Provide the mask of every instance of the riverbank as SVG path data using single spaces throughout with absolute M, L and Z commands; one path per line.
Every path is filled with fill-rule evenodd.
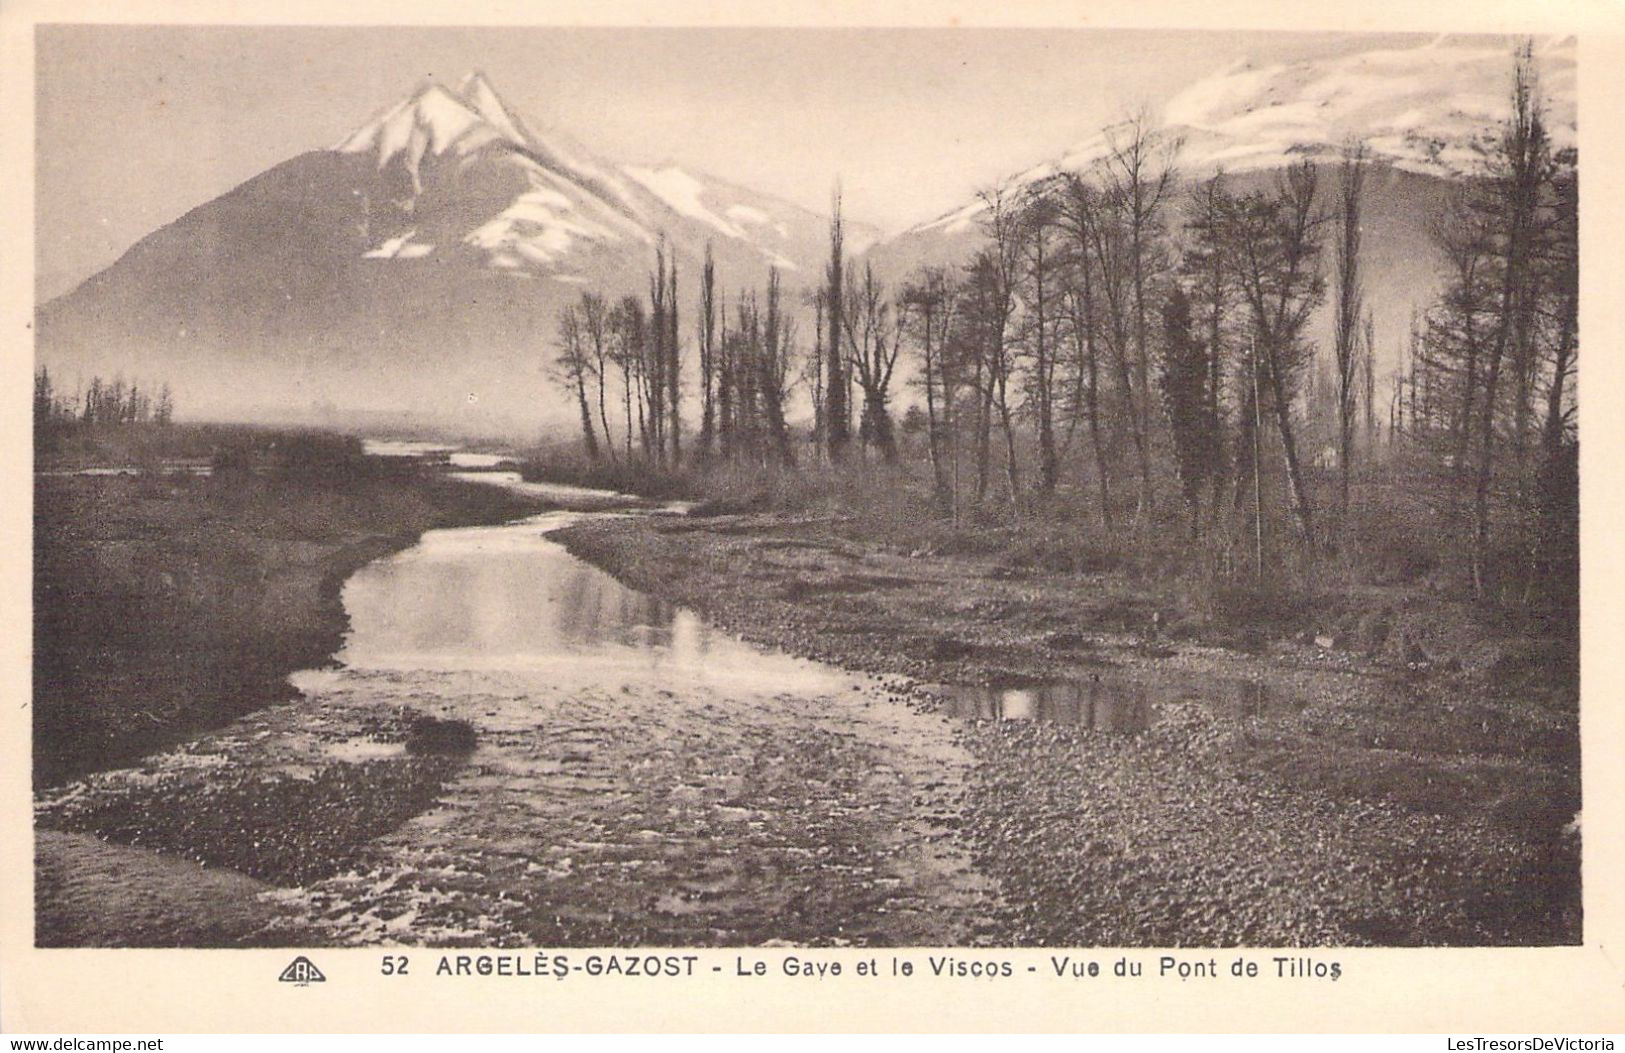
M 132 765 L 43 789 L 37 796 L 36 941 L 52 945 L 358 945 L 593 946 L 806 944 L 1042 946 L 1552 944 L 1579 940 L 1578 741 L 1574 700 L 1518 637 L 1493 638 L 1437 599 L 1393 593 L 1389 632 L 1264 633 L 1243 623 L 1165 624 L 1160 596 L 1119 575 L 1032 569 L 997 553 L 947 556 L 867 540 L 846 521 L 778 515 L 605 515 L 559 513 L 554 539 L 626 582 L 773 649 L 753 652 L 565 555 L 540 520 L 426 545 L 352 593 L 357 662 L 302 678 L 296 702 L 255 706 L 253 693 L 182 696 L 159 751 Z M 512 518 L 521 508 L 504 487 L 391 471 L 294 481 L 276 472 L 42 478 L 42 513 L 62 515 L 41 581 L 78 581 L 90 603 L 54 596 L 58 618 L 102 617 L 98 632 L 67 636 L 117 690 L 80 709 L 110 725 L 171 696 L 116 669 L 183 680 L 204 655 L 246 680 L 277 640 L 306 668 L 326 664 L 345 628 L 321 615 L 356 562 L 417 536 L 401 527 Z M 413 748 L 423 725 L 456 729 L 449 752 Z M 779 651 L 830 661 L 814 668 Z
M 256 711 L 122 769 L 90 775 L 36 794 L 36 942 L 51 946 L 297 946 L 411 944 L 456 946 L 925 945 L 985 944 L 983 902 L 993 895 L 955 840 L 968 757 L 940 719 L 882 701 L 870 679 L 743 647 L 618 584 L 543 538 L 545 515 L 491 530 L 450 531 L 353 577 L 344 665 L 299 676 L 300 699 Z M 422 726 L 460 732 L 428 736 L 441 750 L 413 746 Z
M 1443 601 L 1416 594 L 1364 597 L 1327 630 L 1277 636 L 1232 624 L 1160 626 L 1158 598 L 1111 574 L 1041 572 L 996 559 L 905 553 L 849 536 L 827 518 L 734 514 L 705 519 L 584 521 L 554 535 L 572 551 L 638 588 L 692 608 L 749 640 L 891 678 L 895 700 L 938 711 L 966 711 L 964 693 L 943 684 L 1038 689 L 1063 683 L 1087 694 L 1091 718 L 1109 711 L 1136 715 L 1103 734 L 1071 720 L 962 720 L 955 737 L 976 759 L 957 832 L 980 869 L 1003 889 L 993 942 L 1060 945 L 1512 945 L 1574 943 L 1580 938 L 1578 713 L 1568 677 L 1544 668 L 1539 642 L 1498 637 Z
M 334 476 L 240 471 L 150 473 L 138 475 L 36 475 L 35 488 L 34 784 L 48 787 L 85 773 L 129 764 L 144 754 L 294 695 L 287 674 L 326 663 L 341 643 L 346 624 L 338 591 L 355 568 L 409 545 L 428 528 L 501 522 L 536 505 L 499 488 L 459 482 L 427 472 L 379 468 Z

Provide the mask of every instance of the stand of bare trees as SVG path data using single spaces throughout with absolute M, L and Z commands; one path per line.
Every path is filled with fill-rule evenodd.
M 599 293 L 586 292 L 559 312 L 550 376 L 557 385 L 570 393 L 579 410 L 583 448 L 589 460 L 618 459 L 608 406 L 613 386 L 612 369 L 620 374 L 621 447 L 628 462 L 634 457 L 634 436 L 644 462 L 675 467 L 681 464 L 681 368 L 677 269 L 662 247 L 657 250 L 655 269 L 650 276 L 648 313 L 636 296 L 626 296 L 612 308 Z M 706 415 L 701 432 L 702 455 L 709 446 L 712 351 L 709 300 L 704 301 L 701 343 L 705 380 Z M 710 294 L 711 267 L 707 260 L 705 293 Z
M 1273 177 L 1180 177 L 1180 145 L 1137 117 L 1107 131 L 1105 153 L 1087 168 L 983 189 L 976 207 L 981 243 L 961 265 L 923 268 L 889 289 L 869 262 L 848 260 L 838 191 L 830 227 L 830 256 L 816 287 L 787 297 L 778 274 L 727 297 L 708 250 L 697 294 L 699 463 L 842 471 L 864 459 L 910 473 L 910 455 L 923 461 L 932 511 L 954 527 L 1070 511 L 1075 525 L 1142 548 L 1173 526 L 1213 572 L 1267 581 L 1266 568 L 1296 554 L 1304 567 L 1370 540 L 1354 526 L 1381 501 L 1355 502 L 1356 489 L 1429 457 L 1458 503 L 1464 562 L 1479 596 L 1496 592 L 1503 544 L 1523 545 L 1525 567 L 1540 563 L 1540 518 L 1561 502 L 1563 466 L 1573 462 L 1573 378 L 1577 353 L 1577 182 L 1574 156 L 1552 156 L 1528 48 L 1517 57 L 1511 116 L 1481 178 L 1432 221 L 1445 290 L 1418 318 L 1395 371 L 1380 375 L 1361 239 L 1371 162 L 1362 143 L 1349 143 L 1339 165 L 1304 158 Z M 681 449 L 676 266 L 659 252 L 646 307 L 630 297 L 612 309 L 587 294 L 560 317 L 558 378 L 578 402 L 588 455 L 614 447 L 609 368 L 620 370 L 622 449 L 651 465 L 678 466 Z M 1331 341 L 1318 349 L 1310 331 L 1330 295 Z M 811 409 L 805 447 L 798 444 L 797 405 Z M 797 313 L 811 323 L 811 348 L 796 344 Z M 897 427 L 899 397 L 911 398 L 904 429 Z
M 166 383 L 160 384 L 154 396 L 150 386 L 138 381 L 127 382 L 121 375 L 107 382 L 98 375 L 71 393 L 59 390 L 47 366 L 35 369 L 33 393 L 33 422 L 36 434 L 62 428 L 146 424 L 168 425 L 173 422 L 174 401 L 170 386 Z
M 1561 470 L 1574 442 L 1572 377 L 1578 350 L 1577 158 L 1571 152 L 1553 155 L 1531 51 L 1526 44 L 1516 57 L 1511 117 L 1486 165 L 1488 174 L 1468 185 L 1432 232 L 1448 270 L 1445 292 L 1428 312 L 1419 334 L 1410 387 L 1413 402 L 1419 389 L 1426 395 L 1412 412 L 1411 433 L 1441 451 L 1453 478 L 1470 486 L 1471 573 L 1475 593 L 1485 599 L 1521 599 L 1539 580 L 1541 557 L 1531 549 L 1523 559 L 1505 559 L 1495 542 L 1498 518 L 1515 534 L 1542 511 L 1535 505 L 1543 474 Z M 1497 509 L 1509 507 L 1513 516 L 1497 516 Z
M 722 337 L 720 361 L 716 379 L 722 412 L 718 421 L 723 458 L 760 464 L 794 465 L 796 457 L 786 411 L 794 376 L 795 322 L 785 313 L 779 273 L 774 268 L 769 274 L 764 304 L 759 304 L 755 291 L 740 294 L 736 302 L 736 325 Z

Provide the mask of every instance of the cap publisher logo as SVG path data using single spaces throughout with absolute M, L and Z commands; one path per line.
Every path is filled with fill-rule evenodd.
M 304 986 L 317 982 L 325 982 L 326 978 L 322 972 L 306 957 L 301 955 L 297 957 L 283 969 L 279 977 L 279 981 Z

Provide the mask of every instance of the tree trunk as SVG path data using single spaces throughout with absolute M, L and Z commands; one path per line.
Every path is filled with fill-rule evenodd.
M 932 342 L 933 309 L 931 300 L 927 299 L 923 304 L 924 346 L 924 387 L 926 400 L 928 452 L 932 471 L 934 494 L 939 510 L 949 512 L 951 501 L 947 468 L 941 447 L 941 433 L 937 406 L 936 391 L 941 379 L 941 366 L 934 358 Z
M 1265 364 L 1278 427 L 1282 440 L 1284 457 L 1293 503 L 1293 509 L 1302 539 L 1307 546 L 1313 543 L 1312 509 L 1301 471 L 1291 417 L 1291 407 L 1275 354 L 1266 354 Z
M 843 277 L 845 265 L 840 200 L 837 193 L 831 227 L 831 257 L 827 275 L 827 304 L 829 327 L 826 351 L 828 358 L 825 403 L 826 428 L 830 461 L 837 464 L 844 460 L 850 443 L 850 417 L 847 382 L 841 345 L 841 335 L 844 313 Z
M 713 450 L 715 435 L 715 411 L 714 400 L 715 378 L 715 271 L 711 248 L 708 241 L 702 274 L 699 337 L 699 352 L 702 389 L 702 416 L 699 440 L 699 455 L 702 461 L 710 460 Z
M 1010 490 L 1010 499 L 1013 507 L 1017 504 L 1019 496 L 1019 469 L 1015 444 L 1013 422 L 1007 396 L 1007 382 L 1001 375 L 997 403 L 1002 431 L 1005 439 L 1007 480 Z
M 1484 410 L 1481 429 L 1474 494 L 1474 527 L 1471 565 L 1475 596 L 1481 600 L 1485 597 L 1488 586 L 1486 579 L 1490 528 L 1489 498 L 1493 475 L 1494 422 L 1496 397 L 1502 356 L 1493 352 L 1485 383 Z
M 896 464 L 898 460 L 898 452 L 893 424 L 886 403 L 877 392 L 865 392 L 864 416 L 869 424 L 867 431 L 879 449 L 885 464 Z
M 1573 326 L 1577 308 L 1575 294 L 1570 292 L 1564 312 L 1555 354 L 1553 379 L 1549 388 L 1543 438 L 1543 455 L 1546 463 L 1554 463 L 1561 450 L 1565 429 L 1563 404 L 1566 381 L 1573 355 Z
M 993 387 L 990 377 L 984 375 L 983 365 L 978 363 L 978 411 L 976 426 L 977 479 L 975 493 L 978 503 L 984 499 L 990 482 L 991 443 Z
M 1045 494 L 1053 493 L 1059 477 L 1052 408 L 1053 394 L 1052 388 L 1053 370 L 1050 360 L 1054 350 L 1046 343 L 1047 315 L 1045 280 L 1045 230 L 1041 225 L 1035 232 L 1035 256 L 1034 267 L 1036 322 L 1036 352 L 1034 365 L 1037 376 L 1035 390 L 1038 414 L 1039 476 L 1039 490 Z
M 671 263 L 666 309 L 667 319 L 667 333 L 664 343 L 666 354 L 664 369 L 667 388 L 666 399 L 670 439 L 671 464 L 674 469 L 681 466 L 680 364 L 679 315 L 677 301 L 677 269 L 675 253 Z
M 578 371 L 576 377 L 576 389 L 583 433 L 584 446 L 589 458 L 595 462 L 600 458 L 595 426 L 592 419 L 586 388 L 584 374 Z
M 605 368 L 601 362 L 598 372 L 597 381 L 599 418 L 603 428 L 605 445 L 608 451 L 612 462 L 616 460 L 614 445 L 610 429 L 607 421 Z

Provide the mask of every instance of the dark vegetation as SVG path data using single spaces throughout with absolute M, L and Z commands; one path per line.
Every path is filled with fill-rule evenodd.
M 326 765 L 311 773 L 212 772 L 205 787 L 198 779 L 171 779 L 134 793 L 109 794 L 47 818 L 48 828 L 93 833 L 104 839 L 165 852 L 212 866 L 228 868 L 278 885 L 300 886 L 336 872 L 352 860 L 363 845 L 430 807 L 458 763 L 446 757 L 407 758 Z
M 322 665 L 339 645 L 346 626 L 338 593 L 343 580 L 361 564 L 410 543 L 427 528 L 509 519 L 525 506 L 498 488 L 463 484 L 361 454 L 358 440 L 332 435 L 179 424 L 85 424 L 79 421 L 42 443 L 35 487 L 34 682 L 34 781 L 50 786 L 84 772 L 130 763 L 145 753 L 294 694 L 285 677 L 295 670 Z M 101 466 L 146 465 L 142 474 L 118 476 L 53 475 L 88 462 Z M 173 468 L 182 459 L 212 465 L 212 475 Z
M 417 717 L 411 722 L 410 731 L 406 740 L 406 749 L 410 754 L 463 756 L 473 751 L 478 743 L 474 727 L 463 720 Z

